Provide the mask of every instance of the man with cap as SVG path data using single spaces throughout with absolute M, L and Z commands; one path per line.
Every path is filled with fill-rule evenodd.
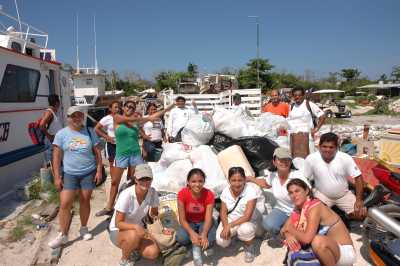
M 290 215 L 293 210 L 294 206 L 290 199 L 286 186 L 290 179 L 299 178 L 308 183 L 301 172 L 296 169 L 293 164 L 291 155 L 289 149 L 280 147 L 275 149 L 273 156 L 273 166 L 269 169 L 265 171 L 265 176 L 262 178 L 249 177 L 249 181 L 254 182 L 264 189 L 270 189 L 276 201 L 276 203 L 271 212 L 266 215 L 263 215 L 263 228 L 275 237 L 279 234 L 280 230 Z
M 142 219 L 148 214 L 153 218 L 158 216 L 158 210 L 159 202 L 158 195 L 155 189 L 151 187 L 153 176 L 151 168 L 146 164 L 141 164 L 136 166 L 135 179 L 136 184 L 123 190 L 119 196 L 114 208 L 114 213 L 110 225 L 110 236 L 111 242 L 122 250 L 121 260 L 119 265 L 124 266 L 133 265 L 134 262 L 129 259 L 133 251 L 137 251 L 145 258 L 153 260 L 157 258 L 160 251 L 155 241 L 146 236 L 142 223 Z
M 68 222 L 71 218 L 71 210 L 77 191 L 80 199 L 80 218 L 81 222 L 80 235 L 85 240 L 90 240 L 92 236 L 88 229 L 87 224 L 90 213 L 90 202 L 92 191 L 95 187 L 96 183 L 100 183 L 102 176 L 102 160 L 100 142 L 93 128 L 88 128 L 84 126 L 84 112 L 77 106 L 71 106 L 67 112 L 67 126 L 56 133 L 53 143 L 53 163 L 54 183 L 56 187 L 60 192 L 60 207 L 59 214 L 60 232 L 55 239 L 48 243 L 51 248 L 56 248 L 68 242 Z M 63 163 L 63 168 L 61 173 L 61 160 Z

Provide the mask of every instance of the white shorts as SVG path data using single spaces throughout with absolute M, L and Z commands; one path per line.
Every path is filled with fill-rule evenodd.
M 356 263 L 356 254 L 353 246 L 351 245 L 339 245 L 340 253 L 340 257 L 336 265 L 339 266 L 350 266 Z
M 355 196 L 351 191 L 347 191 L 342 197 L 337 199 L 333 199 L 329 198 L 317 190 L 314 192 L 314 196 L 319 199 L 325 204 L 329 207 L 333 207 L 331 206 L 335 205 L 347 214 L 353 213 L 354 211 L 354 205 L 356 201 L 356 197 Z

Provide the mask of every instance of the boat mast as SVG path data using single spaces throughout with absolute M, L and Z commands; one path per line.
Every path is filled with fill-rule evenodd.
M 96 36 L 96 16 L 94 13 L 94 51 L 95 67 L 95 74 L 98 74 L 99 71 L 98 70 L 97 53 Z
M 76 74 L 79 74 L 80 73 L 80 69 L 79 64 L 80 66 L 79 59 L 79 37 L 78 33 L 79 21 L 78 13 L 76 13 Z
M 13 1 L 15 2 L 16 11 L 18 20 L 19 26 L 20 37 L 22 37 L 22 27 L 20 18 L 18 4 L 17 5 L 17 0 Z

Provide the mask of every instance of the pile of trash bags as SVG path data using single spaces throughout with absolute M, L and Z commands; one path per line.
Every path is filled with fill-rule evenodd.
M 273 152 L 278 146 L 289 147 L 288 136 L 278 134 L 282 130 L 287 130 L 288 125 L 285 118 L 265 112 L 258 117 L 250 117 L 247 112 L 238 112 L 216 107 L 212 114 L 197 114 L 192 116 L 182 131 L 182 143 L 164 143 L 163 152 L 159 161 L 149 163 L 153 171 L 154 178 L 153 185 L 157 190 L 177 193 L 181 188 L 186 186 L 187 173 L 193 168 L 200 168 L 206 173 L 205 187 L 209 188 L 218 196 L 228 184 L 227 177 L 227 170 L 233 166 L 240 166 L 245 169 L 246 175 L 257 176 L 263 175 L 263 171 L 271 166 Z

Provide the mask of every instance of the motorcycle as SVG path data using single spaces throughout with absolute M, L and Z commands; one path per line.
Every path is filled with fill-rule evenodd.
M 364 205 L 368 208 L 368 214 L 363 223 L 362 232 L 362 238 L 364 246 L 368 249 L 367 254 L 370 260 L 376 265 L 400 265 L 400 170 L 399 170 L 388 165 L 381 160 L 377 166 L 372 168 L 373 173 L 380 183 L 375 187 L 364 201 Z

